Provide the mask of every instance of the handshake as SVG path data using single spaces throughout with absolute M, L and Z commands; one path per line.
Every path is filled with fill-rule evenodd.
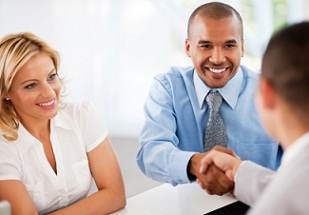
M 197 177 L 197 181 L 201 188 L 209 194 L 213 195 L 214 194 L 218 195 L 222 195 L 228 192 L 233 193 L 234 187 L 234 179 L 238 169 L 242 161 L 236 156 L 232 150 L 218 146 L 215 146 L 211 151 L 199 154 L 195 154 L 191 159 L 189 166 L 189 172 Z

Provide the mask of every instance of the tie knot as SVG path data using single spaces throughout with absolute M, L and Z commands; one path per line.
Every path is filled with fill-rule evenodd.
M 211 91 L 206 97 L 206 101 L 211 110 L 218 112 L 216 111 L 218 111 L 220 107 L 222 102 L 222 98 L 221 94 L 217 91 Z

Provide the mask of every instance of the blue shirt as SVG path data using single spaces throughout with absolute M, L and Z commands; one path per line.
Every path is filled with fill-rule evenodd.
M 187 172 L 188 163 L 193 154 L 200 152 L 204 152 L 203 142 L 205 130 L 209 115 L 209 109 L 205 101 L 205 97 L 211 89 L 202 81 L 192 67 L 183 68 L 173 67 L 168 73 L 157 75 L 155 79 L 144 107 L 145 115 L 145 123 L 140 136 L 140 141 L 141 147 L 137 156 L 137 161 L 138 165 L 144 174 L 153 179 L 162 182 L 167 182 L 173 185 L 190 182 Z M 258 82 L 258 74 L 242 66 L 241 66 L 233 78 L 222 88 L 217 89 L 224 99 L 220 108 L 220 112 L 224 122 L 227 134 L 227 147 L 231 149 L 243 160 L 250 160 L 263 166 L 274 170 L 279 166 L 282 152 L 278 144 L 267 135 L 259 120 L 255 107 L 254 100 L 256 90 Z

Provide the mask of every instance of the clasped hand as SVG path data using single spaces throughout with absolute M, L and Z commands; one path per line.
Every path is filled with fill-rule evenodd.
M 242 161 L 236 156 L 232 150 L 218 146 L 215 146 L 211 151 L 200 154 L 195 154 L 192 158 L 190 162 L 190 172 L 197 177 L 197 181 L 202 189 L 206 191 L 207 193 L 212 195 L 214 194 L 218 195 L 222 195 L 228 192 L 232 193 L 234 188 L 234 177 L 239 166 Z

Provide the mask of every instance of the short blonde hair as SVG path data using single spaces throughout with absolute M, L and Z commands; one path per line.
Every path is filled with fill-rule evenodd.
M 5 98 L 6 95 L 9 91 L 13 80 L 18 71 L 23 67 L 29 59 L 40 52 L 44 52 L 50 55 L 56 70 L 58 72 L 60 62 L 60 58 L 58 52 L 52 48 L 47 44 L 39 38 L 33 34 L 28 32 L 24 32 L 17 34 L 12 34 L 8 35 L 1 39 L 0 44 L 0 79 L 1 83 L 0 90 L 0 130 L 2 135 L 8 140 L 13 141 L 18 138 L 17 128 L 18 129 L 20 121 L 18 116 L 11 102 Z

